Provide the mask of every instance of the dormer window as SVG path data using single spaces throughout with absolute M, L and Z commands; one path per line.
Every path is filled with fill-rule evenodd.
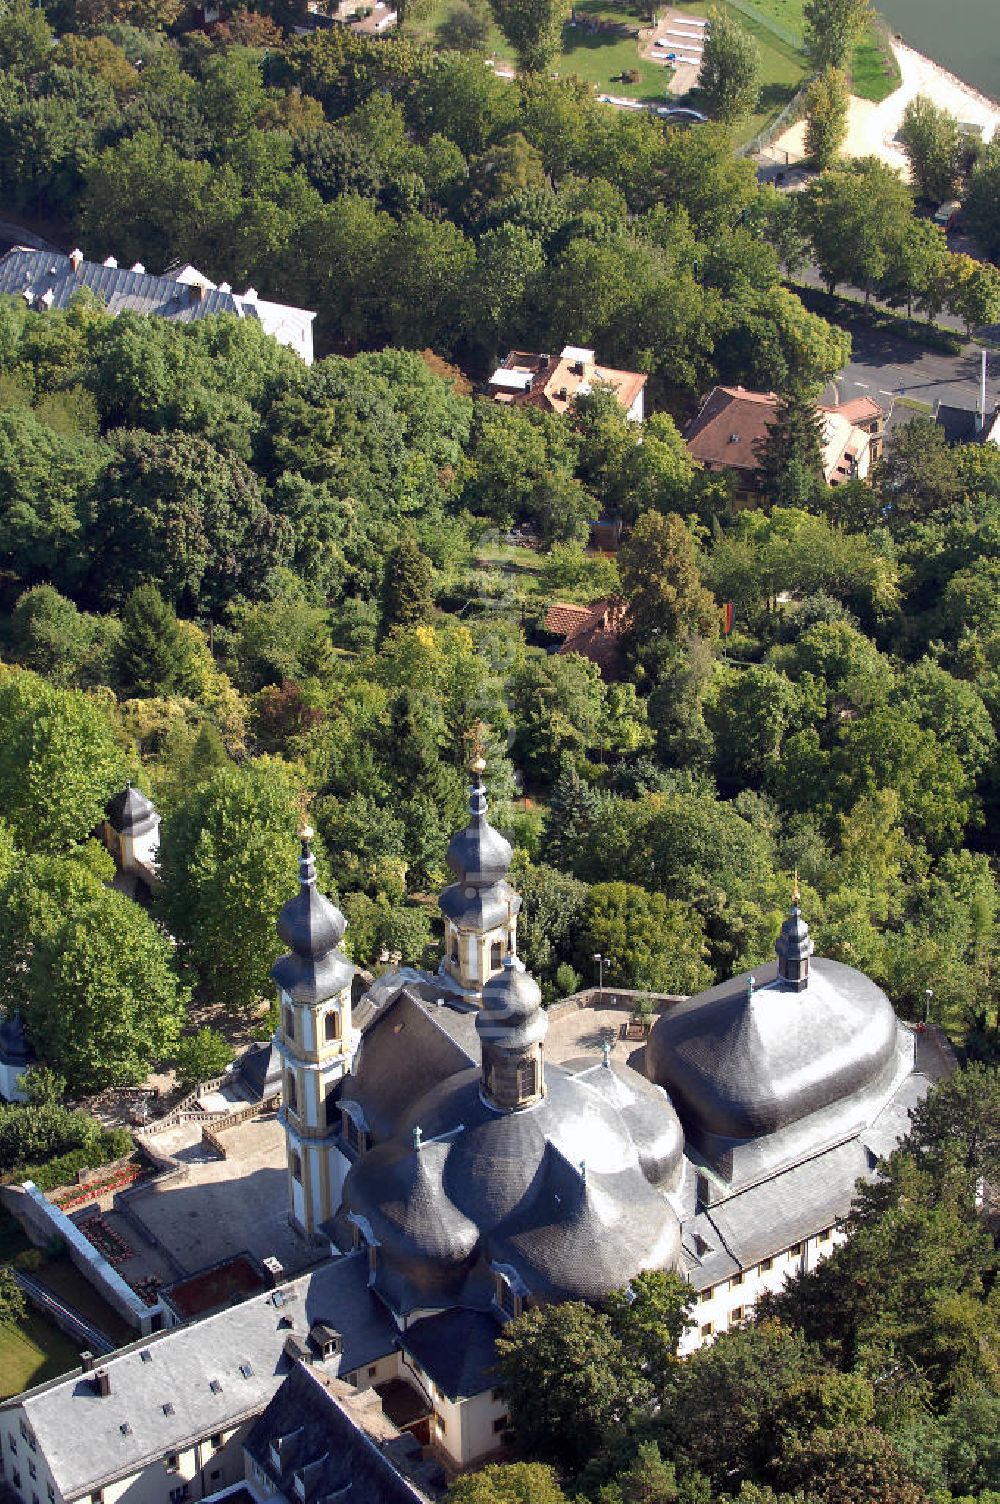
M 516 1319 L 522 1314 L 523 1306 L 523 1298 L 519 1292 L 515 1290 L 511 1280 L 507 1275 L 497 1270 L 495 1276 L 494 1297 L 496 1304 L 503 1313 L 512 1319 Z

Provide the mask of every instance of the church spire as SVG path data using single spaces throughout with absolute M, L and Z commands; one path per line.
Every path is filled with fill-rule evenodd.
M 470 734 L 472 753 L 470 761 L 469 821 L 465 828 L 454 835 L 447 850 L 447 863 L 457 879 L 442 892 L 439 904 L 444 917 L 445 956 L 440 970 L 448 974 L 463 994 L 477 1001 L 485 982 L 500 971 L 505 957 L 514 946 L 520 899 L 505 880 L 514 855 L 510 843 L 490 824 L 484 777 L 486 767 L 483 738 L 485 729 L 480 722 Z
M 778 959 L 778 978 L 781 983 L 797 991 L 803 990 L 808 986 L 809 970 L 809 960 L 814 950 L 814 943 L 810 935 L 809 928 L 802 916 L 799 906 L 800 893 L 798 875 L 796 870 L 790 914 L 783 924 L 775 946 Z

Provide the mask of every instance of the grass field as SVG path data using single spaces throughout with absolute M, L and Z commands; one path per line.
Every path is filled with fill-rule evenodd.
M 36 1384 L 57 1376 L 78 1366 L 79 1356 L 76 1346 L 55 1327 L 34 1312 L 29 1312 L 24 1322 L 18 1325 L 0 1324 L 0 1400 Z
M 747 141 L 761 131 L 790 100 L 806 77 L 806 64 L 797 46 L 783 39 L 769 24 L 769 8 L 779 9 L 784 0 L 760 0 L 752 7 L 741 0 L 731 7 L 739 24 L 756 37 L 761 55 L 761 96 L 758 111 L 737 129 L 737 140 Z M 678 10 L 701 16 L 707 15 L 712 8 L 710 0 L 675 0 Z M 797 8 L 801 25 L 801 0 L 785 0 L 788 6 Z

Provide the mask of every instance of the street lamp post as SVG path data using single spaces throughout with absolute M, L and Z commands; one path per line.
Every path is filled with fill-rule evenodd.
M 610 965 L 610 958 L 600 953 L 594 953 L 593 958 L 598 967 L 599 979 L 598 978 L 599 1001 L 599 1005 L 603 1005 L 603 973 L 605 965 Z
M 929 1016 L 934 994 L 932 988 L 925 988 L 925 1011 L 924 1020 L 925 1026 L 929 1021 Z

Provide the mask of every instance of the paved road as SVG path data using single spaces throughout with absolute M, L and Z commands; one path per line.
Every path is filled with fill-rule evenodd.
M 864 324 L 851 322 L 846 325 L 852 335 L 853 347 L 851 362 L 827 393 L 827 399 L 841 401 L 861 395 L 871 395 L 884 406 L 892 399 L 906 398 L 934 409 L 939 402 L 974 410 L 979 401 L 980 356 L 978 347 L 970 345 L 958 357 L 924 350 L 911 342 L 871 328 Z M 987 411 L 992 412 L 1000 402 L 1000 353 L 989 352 L 987 371 Z M 897 410 L 896 418 L 906 421 L 913 411 L 909 406 Z

